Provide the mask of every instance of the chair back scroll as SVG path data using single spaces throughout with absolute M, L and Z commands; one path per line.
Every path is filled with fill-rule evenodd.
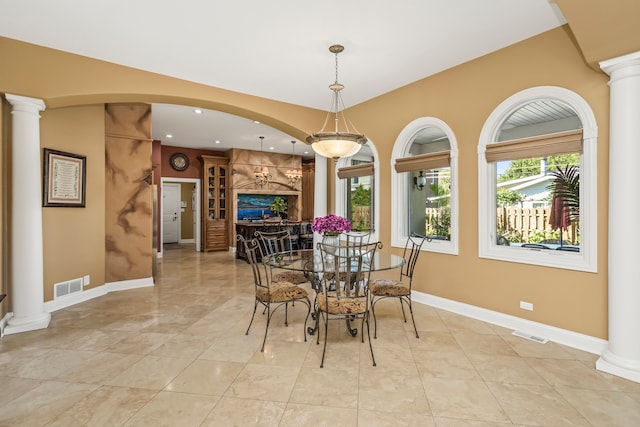
M 336 298 L 358 298 L 366 296 L 366 284 L 369 278 L 372 263 L 377 249 L 382 247 L 381 242 L 365 244 L 359 246 L 359 250 L 355 251 L 350 247 L 343 245 L 336 246 L 319 242 L 318 245 L 322 257 L 323 277 L 325 291 L 335 291 Z
M 257 231 L 253 234 L 261 241 L 260 249 L 263 257 L 268 257 L 277 253 L 289 256 L 292 254 L 293 248 L 291 236 L 289 230 L 280 230 L 282 231 L 271 232 Z
M 265 257 L 258 239 L 254 238 L 250 240 L 245 239 L 243 236 L 238 234 L 236 238 L 244 247 L 248 262 L 251 266 L 252 271 L 256 288 L 260 287 L 269 288 L 270 273 L 268 275 L 267 264 L 258 261 L 258 251 Z
M 405 277 L 409 278 L 411 282 L 416 264 L 421 250 L 421 248 L 425 241 L 432 241 L 429 237 L 417 234 L 418 233 L 412 233 L 407 240 L 403 254 L 403 258 L 407 261 L 401 269 L 400 277 L 401 281 Z

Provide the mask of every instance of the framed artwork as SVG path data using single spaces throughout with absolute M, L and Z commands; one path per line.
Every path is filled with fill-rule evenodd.
M 43 207 L 85 207 L 86 183 L 86 156 L 44 148 L 43 175 Z

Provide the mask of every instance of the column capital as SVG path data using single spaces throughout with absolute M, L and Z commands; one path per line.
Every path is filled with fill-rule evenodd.
M 640 51 L 602 61 L 599 64 L 601 69 L 610 76 L 615 72 L 619 71 L 622 69 L 630 67 L 634 67 L 638 68 L 631 74 L 640 75 Z
M 40 99 L 10 94 L 6 94 L 5 97 L 8 102 L 12 105 L 14 110 L 21 110 L 27 112 L 33 112 L 44 111 L 46 107 L 44 101 Z

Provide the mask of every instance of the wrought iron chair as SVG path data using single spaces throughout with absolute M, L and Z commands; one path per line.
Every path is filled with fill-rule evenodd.
M 352 231 L 350 232 L 341 234 L 342 238 L 341 239 L 347 247 L 353 248 L 354 250 L 363 245 L 369 244 L 372 235 L 372 231 Z
M 272 281 L 269 267 L 264 263 L 257 260 L 258 252 L 262 249 L 257 239 L 246 240 L 243 236 L 237 234 L 237 240 L 244 245 L 245 251 L 253 273 L 255 289 L 255 298 L 253 314 L 245 335 L 248 335 L 255 316 L 258 304 L 263 305 L 267 316 L 263 341 L 261 349 L 263 352 L 271 319 L 276 310 L 283 305 L 285 306 L 285 326 L 288 326 L 288 304 L 299 300 L 307 306 L 307 314 L 305 318 L 303 334 L 306 342 L 306 326 L 311 310 L 311 303 L 309 299 L 307 291 L 303 288 L 287 281 Z
M 254 234 L 260 241 L 263 257 L 273 257 L 278 256 L 290 259 L 294 251 L 294 245 L 289 230 L 281 230 L 273 232 L 256 231 Z M 279 271 L 274 274 L 274 267 L 271 270 L 271 279 L 274 283 L 283 281 L 290 282 L 294 284 L 301 284 L 307 282 L 308 280 L 304 273 L 299 271 Z
M 316 322 L 324 318 L 324 345 L 320 367 L 323 368 L 327 345 L 328 325 L 330 320 L 345 320 L 352 336 L 357 335 L 357 329 L 351 328 L 351 322 L 361 319 L 362 338 L 360 342 L 364 343 L 364 329 L 366 324 L 367 335 L 373 363 L 376 367 L 375 360 L 371 343 L 369 316 L 369 299 L 367 283 L 370 272 L 370 263 L 373 261 L 376 249 L 382 245 L 378 242 L 360 246 L 360 250 L 356 252 L 347 249 L 344 245 L 336 246 L 319 243 L 323 269 L 316 298 Z M 321 333 L 317 333 L 317 345 L 319 342 Z
M 416 263 L 421 252 L 421 248 L 425 241 L 431 241 L 429 237 L 412 233 L 407 240 L 403 254 L 406 263 L 401 267 L 399 280 L 379 279 L 372 279 L 369 283 L 369 290 L 371 301 L 371 311 L 373 315 L 374 323 L 374 338 L 377 338 L 377 321 L 375 313 L 375 307 L 376 303 L 385 298 L 397 298 L 400 300 L 404 322 L 408 322 L 406 316 L 404 309 L 404 302 L 408 305 L 411 316 L 416 338 L 419 338 L 412 309 L 411 296 L 412 280 Z

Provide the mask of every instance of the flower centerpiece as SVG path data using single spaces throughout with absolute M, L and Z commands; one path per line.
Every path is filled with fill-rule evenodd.
M 347 218 L 331 214 L 328 215 L 323 217 L 318 217 L 313 220 L 311 228 L 314 232 L 319 233 L 325 236 L 337 236 L 342 233 L 351 231 L 351 223 Z

